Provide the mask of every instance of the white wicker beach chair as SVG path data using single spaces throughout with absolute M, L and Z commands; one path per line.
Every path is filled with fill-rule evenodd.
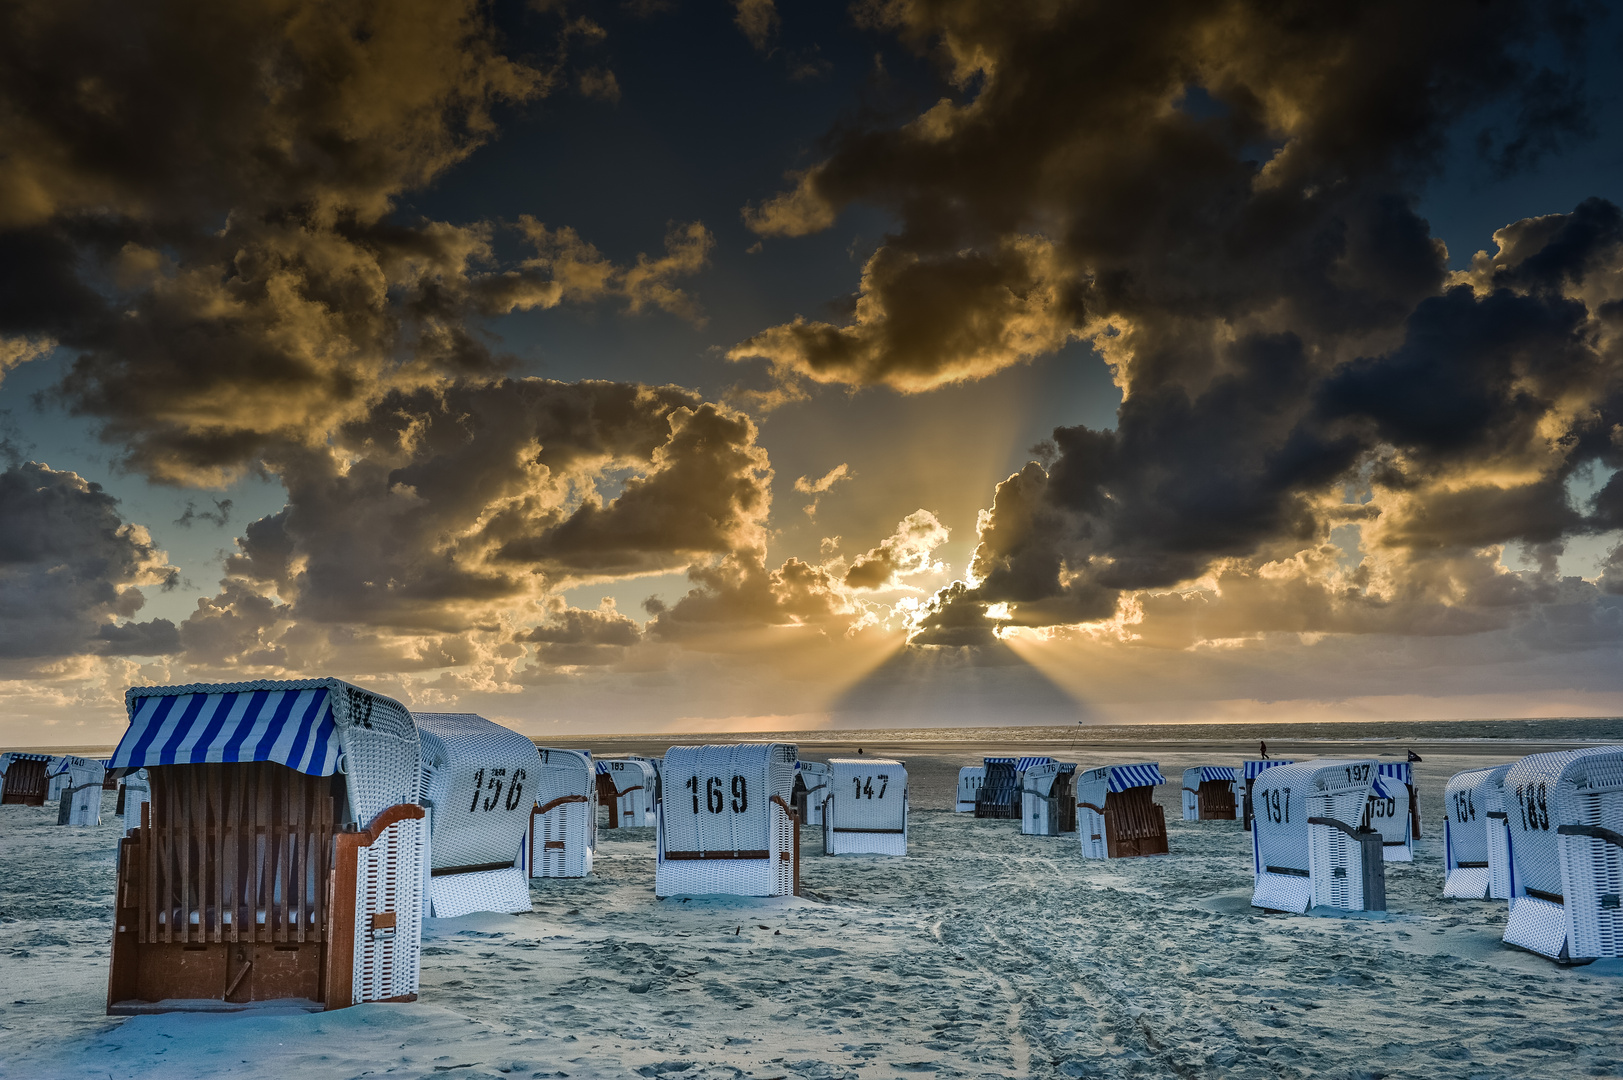
M 1168 853 L 1168 846 L 1164 812 L 1153 800 L 1153 787 L 1166 782 L 1156 762 L 1105 766 L 1077 775 L 1078 832 L 1083 856 L 1090 858 L 1115 858 Z
M 532 878 L 579 878 L 590 875 L 595 855 L 598 800 L 594 762 L 589 752 L 567 749 L 541 748 L 539 774 L 529 831 L 528 872 Z
M 1505 776 L 1504 793 L 1514 870 L 1513 891 L 1504 942 L 1564 962 L 1623 956 L 1623 776 L 1623 747 L 1610 746 L 1524 757 Z
M 800 825 L 821 827 L 824 823 L 823 805 L 830 792 L 831 767 L 825 763 L 801 759 L 796 766 L 796 777 L 792 802 Z
M 1244 829 L 1248 831 L 1252 828 L 1253 808 L 1251 792 L 1257 777 L 1271 767 L 1293 764 L 1291 759 L 1247 759 L 1242 761 L 1237 794 L 1241 802 L 1239 814 L 1244 823 Z
M 47 783 L 46 804 L 54 806 L 59 805 L 63 789 L 69 784 L 70 779 L 60 766 L 68 759 L 62 755 L 52 755 L 47 766 Z
M 1320 759 L 1271 767 L 1256 777 L 1251 789 L 1255 812 L 1252 831 L 1255 882 L 1252 905 L 1263 909 L 1303 913 L 1314 907 L 1359 911 L 1385 911 L 1385 874 L 1380 833 L 1362 825 L 1372 789 L 1386 797 L 1373 759 Z
M 1196 767 L 1184 770 L 1181 788 L 1182 820 L 1187 821 L 1199 821 L 1198 793 L 1201 769 Z
M 986 770 L 984 766 L 962 767 L 959 772 L 956 795 L 956 812 L 962 813 L 966 812 L 971 813 L 975 811 L 978 794 L 984 783 Z
M 1489 894 L 1491 898 L 1509 900 L 1515 896 L 1515 865 L 1512 851 L 1505 786 L 1509 771 L 1509 765 L 1492 771 L 1482 787 L 1486 800 L 1487 834 L 1489 873 Z
M 828 855 L 851 854 L 906 855 L 908 804 L 907 773 L 904 763 L 892 758 L 831 758 L 829 792 L 824 803 L 824 852 Z
M 654 767 L 644 759 L 597 759 L 596 766 L 598 781 L 599 802 L 609 808 L 608 823 L 609 828 L 653 827 L 655 822 L 654 799 L 657 784 Z
M 798 887 L 799 835 L 791 804 L 797 746 L 784 743 L 746 743 L 740 744 L 673 747 L 665 755 L 659 803 L 655 892 L 658 897 L 716 894 L 763 897 L 793 895 Z
M 101 761 L 74 756 L 64 756 L 52 759 L 51 767 L 53 771 L 50 777 L 59 808 L 58 825 L 97 826 L 101 824 L 102 794 L 106 770 Z
M 48 775 L 52 759 L 51 755 L 23 752 L 9 752 L 0 756 L 0 804 L 9 804 L 39 806 L 45 804 L 50 781 Z
M 1502 807 L 1502 783 L 1511 766 L 1507 765 L 1463 771 L 1450 778 L 1444 793 L 1445 898 L 1485 899 L 1494 898 L 1494 848 L 1500 848 L 1500 877 L 1508 886 L 1508 835 Z M 1499 898 L 1509 898 L 1508 889 Z
M 1050 760 L 1045 763 L 1031 766 L 1022 773 L 1021 783 L 1022 805 L 1021 832 L 1025 835 L 1059 836 L 1077 831 L 1076 764 Z
M 524 858 L 540 756 L 535 744 L 523 735 L 474 714 L 413 713 L 422 741 L 422 802 L 428 813 L 428 879 L 425 899 L 426 915 L 448 919 L 480 911 L 515 913 L 533 910 Z
M 152 797 L 139 811 L 120 849 L 108 1012 L 133 1013 L 188 1007 L 173 999 L 209 1000 L 212 1010 L 272 999 L 307 1009 L 338 1008 L 361 1002 L 415 1000 L 419 982 L 421 906 L 425 864 L 424 812 L 419 803 L 420 741 L 410 714 L 399 702 L 334 679 L 131 688 L 125 697 L 131 724 L 109 764 L 122 775 L 147 771 Z
M 146 769 L 139 769 L 127 774 L 119 781 L 118 814 L 126 818 L 126 828 L 132 827 L 140 822 L 142 813 L 141 807 L 150 801 L 150 781 Z
M 1234 801 L 1236 769 L 1230 766 L 1202 766 L 1184 770 L 1181 788 L 1183 821 L 1211 820 L 1233 820 L 1237 817 Z
M 657 757 L 652 757 L 633 754 L 628 754 L 624 760 L 641 762 L 648 766 L 654 776 L 655 786 L 652 792 L 652 796 L 657 802 L 659 779 L 664 759 Z
M 1417 815 L 1414 810 L 1415 791 L 1412 780 L 1412 765 L 1406 762 L 1379 762 L 1378 773 L 1384 795 L 1371 794 L 1365 823 L 1382 834 L 1384 860 L 1388 862 L 1413 862 Z

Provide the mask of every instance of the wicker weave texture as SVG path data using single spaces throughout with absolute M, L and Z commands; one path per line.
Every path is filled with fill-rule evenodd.
M 1312 906 L 1313 893 L 1311 880 L 1305 873 L 1291 874 L 1271 872 L 1263 861 L 1260 852 L 1258 830 L 1252 829 L 1252 840 L 1254 871 L 1254 885 L 1252 906 L 1268 910 L 1304 913 Z
M 1201 782 L 1201 768 L 1195 767 L 1184 771 L 1181 783 L 1182 809 L 1182 821 L 1199 821 L 1198 789 Z
M 1315 905 L 1355 910 L 1362 910 L 1362 847 L 1349 836 L 1329 826 L 1309 824 L 1309 817 L 1329 817 L 1356 829 L 1362 821 L 1375 775 L 1376 762 L 1369 759 L 1323 759 L 1282 765 L 1266 769 L 1252 781 L 1253 807 L 1254 905 L 1279 910 L 1306 910 L 1291 905 L 1306 899 Z
M 1080 801 L 1077 809 L 1078 821 L 1078 832 L 1082 857 L 1093 859 L 1105 859 L 1108 855 L 1108 848 L 1104 816 L 1089 806 L 1082 805 Z
M 1571 922 L 1564 904 L 1525 895 L 1512 900 L 1504 934 L 1502 939 L 1505 943 L 1543 955 L 1551 959 L 1565 960 L 1570 958 Z
M 102 787 L 98 780 L 83 786 L 74 785 L 63 792 L 58 821 L 60 825 L 92 827 L 101 825 Z
M 804 760 L 797 762 L 797 772 L 800 781 L 805 787 L 805 802 L 806 812 L 799 824 L 819 827 L 824 824 L 823 805 L 830 792 L 830 768 L 826 763 Z
M 1340 829 L 1311 823 L 1308 827 L 1309 855 L 1309 879 L 1312 885 L 1314 906 L 1354 911 L 1366 910 L 1367 904 L 1363 889 L 1363 847 Z M 1368 796 L 1344 790 L 1335 793 L 1313 792 L 1306 800 L 1306 808 L 1310 817 L 1323 817 L 1354 824 L 1367 804 Z
M 409 817 L 389 825 L 372 844 L 358 849 L 353 990 L 353 1003 L 384 1000 L 417 994 L 420 974 L 422 906 L 422 866 L 425 856 L 425 820 Z M 374 929 L 372 916 L 392 914 L 394 918 L 388 929 Z
M 1449 779 L 1444 792 L 1444 858 L 1445 878 L 1443 894 L 1445 898 L 1484 899 L 1492 896 L 1492 870 L 1490 826 L 1494 835 L 1494 846 L 1502 846 L 1507 839 L 1502 820 L 1489 818 L 1492 803 L 1502 809 L 1502 792 L 1495 780 L 1496 772 L 1501 782 L 1510 765 L 1461 771 Z
M 1511 766 L 1507 765 L 1493 770 L 1482 788 L 1486 802 L 1488 858 L 1489 864 L 1489 898 L 1507 900 L 1516 895 L 1515 886 L 1515 872 L 1504 787 Z
M 1022 804 L 1021 833 L 1025 835 L 1058 836 L 1074 830 L 1075 819 L 1074 764 L 1051 761 L 1027 770 L 1022 777 Z
M 1623 846 L 1623 757 L 1623 747 L 1603 747 L 1574 761 L 1562 770 L 1557 785 L 1559 822 L 1570 829 L 1596 828 L 1602 835 L 1557 832 L 1557 848 L 1568 927 L 1570 955 L 1574 958 L 1611 958 L 1623 955 Z
M 444 875 L 431 878 L 429 884 L 430 913 L 437 918 L 452 918 L 477 912 L 522 913 L 533 910 L 528 880 L 521 868 L 513 868 Z
M 785 807 L 792 797 L 798 748 L 785 742 L 672 747 L 663 760 L 658 821 L 655 895 L 661 896 L 718 894 L 752 896 L 779 896 L 793 893 L 795 827 Z
M 79 826 L 99 826 L 101 822 L 102 793 L 105 770 L 100 761 L 71 756 L 54 759 L 50 767 L 55 771 L 51 779 L 57 792 L 56 799 L 60 810 L 57 824 Z
M 1384 797 L 1373 791 L 1367 801 L 1365 823 L 1382 834 L 1384 860 L 1388 862 L 1413 862 L 1413 838 L 1410 808 L 1410 788 L 1405 784 L 1388 782 L 1386 786 L 1388 794 Z
M 356 821 L 370 821 L 388 807 L 405 803 L 419 804 L 421 777 L 421 748 L 417 729 L 408 709 L 391 699 L 336 680 L 327 680 L 332 684 L 331 705 L 342 754 L 341 767 L 346 776 L 351 808 Z
M 126 775 L 123 780 L 124 794 L 123 804 L 126 827 L 133 827 L 141 821 L 141 806 L 150 801 L 150 780 L 146 769 L 141 769 Z
M 429 812 L 429 863 L 434 870 L 517 862 L 528 828 L 541 759 L 538 749 L 527 737 L 473 714 L 415 713 L 423 745 L 422 795 Z M 441 915 L 436 906 L 431 914 Z
M 616 814 L 611 816 L 610 821 L 617 821 L 619 827 L 650 827 L 654 825 L 654 800 L 657 783 L 655 769 L 651 761 L 628 758 L 615 760 L 599 761 L 597 767 L 611 779 L 616 791 Z
M 654 785 L 650 790 L 650 798 L 657 801 L 662 774 L 663 764 L 663 758 L 652 757 L 632 754 L 626 756 L 626 760 L 643 762 L 652 771 Z
M 664 844 L 667 851 L 725 852 L 768 849 L 772 841 L 769 809 L 773 795 L 787 802 L 792 796 L 796 748 L 789 744 L 748 743 L 671 748 L 665 756 L 662 811 Z
M 1582 766 L 1591 758 L 1619 758 L 1623 751 L 1615 747 L 1598 747 L 1526 756 L 1513 765 L 1504 778 L 1504 801 L 1514 861 L 1516 896 L 1543 893 L 1555 898 L 1564 895 L 1557 832 L 1562 823 L 1599 824 L 1580 820 L 1580 805 L 1574 800 L 1580 779 L 1588 775 Z M 1621 828 L 1623 821 L 1608 827 Z
M 551 807 L 531 817 L 528 859 L 531 877 L 585 878 L 591 871 L 596 838 L 597 798 L 594 764 L 589 753 L 566 749 L 540 748 L 541 761 L 534 806 L 539 809 Z
M 892 759 L 859 757 L 830 759 L 829 795 L 824 805 L 825 854 L 875 854 L 901 856 L 906 855 L 908 798 L 906 769 L 902 762 Z
M 956 803 L 956 812 L 974 812 L 976 799 L 985 777 L 985 766 L 965 767 L 960 769 L 957 786 Z

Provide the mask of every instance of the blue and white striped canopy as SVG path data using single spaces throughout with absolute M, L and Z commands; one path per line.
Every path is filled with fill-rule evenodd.
M 1200 772 L 1200 779 L 1201 783 L 1212 781 L 1231 782 L 1235 780 L 1235 771 L 1234 767 L 1214 766 L 1202 766 Z
M 1166 783 L 1166 779 L 1159 770 L 1158 763 L 1143 763 L 1137 764 L 1109 766 L 1108 792 L 1121 792 L 1133 788 L 1145 786 L 1153 786 Z
M 1243 764 L 1243 778 L 1249 780 L 1255 778 L 1268 768 L 1276 766 L 1294 764 L 1294 761 L 1285 759 L 1267 759 L 1265 760 L 1246 760 Z
M 1402 762 L 1378 763 L 1378 774 L 1383 777 L 1392 778 L 1405 785 L 1412 783 L 1412 764 L 1406 760 Z
M 130 725 L 109 762 L 109 768 L 126 770 L 161 765 L 264 761 L 280 763 L 307 775 L 324 776 L 335 773 L 340 746 L 327 687 L 290 684 L 290 688 L 222 692 L 164 693 L 165 688 L 155 688 L 149 697 L 134 689 L 129 697 Z
M 1017 772 L 1023 772 L 1035 766 L 1040 765 L 1047 764 L 1055 760 L 1049 756 L 1032 756 L 1030 757 L 1022 757 L 1018 759 L 1015 766 Z
M 1059 774 L 1075 773 L 1078 767 L 1076 763 L 1060 763 L 1059 770 Z
M 598 760 L 595 764 L 595 772 L 598 774 L 608 774 L 610 771 L 607 760 Z
M 987 757 L 983 759 L 983 765 L 989 766 L 996 764 L 1015 764 L 1016 759 L 1011 757 Z

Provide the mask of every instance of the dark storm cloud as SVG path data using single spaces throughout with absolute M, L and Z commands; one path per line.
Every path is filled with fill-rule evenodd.
M 110 215 L 188 230 L 202 219 L 218 228 L 226 214 L 308 209 L 318 219 L 347 214 L 375 221 L 399 191 L 425 182 L 464 155 L 490 132 L 490 105 L 542 92 L 547 76 L 503 58 L 475 3 L 431 0 L 352 0 L 333 4 L 255 0 L 219 5 L 179 0 L 137 6 L 102 0 L 24 1 L 7 5 L 0 19 L 0 137 L 9 151 L 0 166 L 0 226 L 30 226 L 77 214 Z
M 849 323 L 797 320 L 764 330 L 731 350 L 733 359 L 765 358 L 791 393 L 804 380 L 915 391 L 980 377 L 1083 338 L 1109 363 L 1124 397 L 1115 430 L 1059 429 L 1049 467 L 1032 465 L 999 486 L 966 582 L 939 594 L 915 622 L 916 642 L 950 644 L 989 640 L 998 626 L 1172 617 L 1168 609 L 1122 608 L 1139 591 L 1229 581 L 1233 610 L 1272 626 L 1241 582 L 1297 579 L 1343 598 L 1321 604 L 1308 586 L 1277 597 L 1329 615 L 1302 623 L 1353 628 L 1470 624 L 1423 614 L 1425 604 L 1536 606 L 1546 593 L 1514 584 L 1486 549 L 1519 544 L 1546 580 L 1569 537 L 1613 528 L 1610 487 L 1584 507 L 1567 490 L 1579 470 L 1619 466 L 1619 211 L 1599 200 L 1502 230 L 1499 251 L 1456 276 L 1414 203 L 1450 139 L 1474 139 L 1499 170 L 1520 167 L 1590 130 L 1579 45 L 1589 15 L 1575 7 L 1533 4 L 1062 4 L 1010 13 L 1005 5 L 901 0 L 865 6 L 863 18 L 939 59 L 949 87 L 938 102 L 903 125 L 857 124 L 831 134 L 829 154 L 780 195 L 745 209 L 746 224 L 768 238 L 823 230 L 854 203 L 888 209 L 897 224 L 867 263 Z M 1341 525 L 1359 537 L 1361 581 L 1323 548 Z
M 1059 455 L 1048 471 L 1035 463 L 1000 485 L 971 568 L 978 586 L 942 595 L 922 623 L 925 642 L 993 624 L 948 614 L 959 603 L 980 614 L 990 602 L 1014 602 L 1013 623 L 1037 625 L 1109 618 L 1127 591 L 1170 588 L 1212 572 L 1229 608 L 1245 608 L 1254 628 L 1418 632 L 1432 624 L 1457 632 L 1505 625 L 1503 613 L 1474 624 L 1468 612 L 1553 603 L 1554 559 L 1570 537 L 1615 529 L 1616 478 L 1583 505 L 1568 492 L 1575 473 L 1623 466 L 1623 351 L 1613 310 L 1623 292 L 1623 244 L 1616 207 L 1591 201 L 1570 215 L 1518 223 L 1500 232 L 1501 256 L 1484 258 L 1454 286 L 1417 304 L 1390 350 L 1327 367 L 1315 362 L 1296 335 L 1245 337 L 1222 351 L 1221 373 L 1195 393 L 1176 383 L 1140 387 L 1123 402 L 1115 431 L 1063 428 L 1053 434 Z M 1330 554 L 1307 558 L 1340 525 L 1357 525 L 1367 563 L 1347 574 Z M 1517 544 L 1543 567 L 1531 577 L 1496 571 L 1494 549 Z M 1271 582 L 1274 609 L 1321 614 L 1282 622 L 1244 600 L 1252 580 Z M 1568 587 L 1595 597 L 1594 587 L 1578 582 Z M 1467 610 L 1426 612 L 1426 603 Z
M 855 320 L 843 326 L 800 320 L 764 331 L 733 349 L 733 358 L 765 357 L 785 379 L 889 385 L 909 391 L 981 376 L 1080 336 L 1132 330 L 1140 336 L 1123 384 L 1208 379 L 1219 360 L 1212 343 L 1217 326 L 1251 318 L 1304 335 L 1365 334 L 1394 326 L 1442 280 L 1442 261 L 1408 194 L 1436 157 L 1451 122 L 1486 104 L 1500 101 L 1514 117 L 1496 131 L 1501 154 L 1523 161 L 1586 124 L 1581 75 L 1531 63 L 1528 43 L 1555 35 L 1564 46 L 1582 31 L 1582 18 L 1565 8 L 1518 4 L 1063 4 L 1011 13 L 1004 4 L 899 1 L 865 6 L 866 19 L 939 56 L 952 87 L 936 105 L 902 127 L 858 127 L 834 134 L 829 157 L 799 177 L 793 190 L 746 211 L 746 221 L 763 236 L 792 236 L 825 228 L 846 205 L 861 203 L 889 209 L 899 225 L 866 266 Z
M 58 471 L 33 461 L 0 471 L 0 597 L 0 659 L 45 658 L 84 653 L 153 655 L 177 651 L 176 626 L 166 620 L 118 625 L 116 619 L 130 620 L 146 602 L 139 586 L 171 587 L 178 577 L 141 527 L 124 522 L 114 498 L 72 472 Z
M 608 607 L 598 610 L 566 608 L 557 612 L 545 623 L 520 636 L 519 640 L 538 644 L 537 655 L 542 662 L 556 666 L 597 666 L 614 663 L 623 657 L 627 648 L 641 641 L 641 631 L 635 621 Z
M 763 549 L 733 555 L 714 564 L 691 567 L 687 573 L 693 587 L 672 605 L 650 597 L 643 605 L 653 617 L 646 632 L 656 639 L 674 641 L 729 639 L 741 631 L 748 633 L 771 627 L 812 626 L 842 634 L 854 629 L 853 619 L 860 619 L 862 609 L 839 590 L 837 577 L 828 569 L 791 557 L 775 570 L 767 566 Z M 758 640 L 742 648 L 760 647 Z
M 48 335 L 80 356 L 59 393 L 74 410 L 103 420 L 103 437 L 120 445 L 127 465 L 165 482 L 217 483 L 279 443 L 316 443 L 393 373 L 413 366 L 454 371 L 491 366 L 482 346 L 423 302 L 433 279 L 461 274 L 480 239 L 449 227 L 391 228 L 381 223 L 396 197 L 458 162 L 491 133 L 491 105 L 541 94 L 548 77 L 503 57 L 476 4 L 395 0 L 389 2 L 124 5 L 71 2 L 9 4 L 0 22 L 0 250 L 7 273 L 24 277 L 0 302 L 0 330 Z
M 161 482 L 212 485 L 294 448 L 315 448 L 389 389 L 428 386 L 474 374 L 488 379 L 503 367 L 476 326 L 484 315 L 620 297 L 631 311 L 660 310 L 699 319 L 697 305 L 673 281 L 702 267 L 712 240 L 698 222 L 673 228 L 664 254 L 616 266 L 568 228 L 517 221 L 536 253 L 510 266 L 497 257 L 494 225 L 395 220 L 389 216 L 402 194 L 421 189 L 493 135 L 492 107 L 536 98 L 565 76 L 565 43 L 586 24 L 551 16 L 558 49 L 546 70 L 508 59 L 483 7 L 469 0 L 352 0 L 335 4 L 249 0 L 218 8 L 179 2 L 134 7 L 85 0 L 60 4 L 28 1 L 0 14 L 0 376 L 53 342 L 77 356 L 56 397 L 75 412 L 96 419 L 126 466 Z
M 273 463 L 289 493 L 285 509 L 249 524 L 226 568 L 233 578 L 276 590 L 291 616 L 318 622 L 451 631 L 491 621 L 493 611 L 568 582 L 682 568 L 694 559 L 758 547 L 769 502 L 770 471 L 749 419 L 679 389 L 599 382 L 565 384 L 540 379 L 391 393 L 339 432 L 337 453 L 299 452 Z

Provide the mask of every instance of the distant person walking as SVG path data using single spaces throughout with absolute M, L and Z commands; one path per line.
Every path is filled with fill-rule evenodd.
M 1265 741 L 1259 741 L 1259 749 L 1260 757 L 1265 760 L 1269 759 Z

